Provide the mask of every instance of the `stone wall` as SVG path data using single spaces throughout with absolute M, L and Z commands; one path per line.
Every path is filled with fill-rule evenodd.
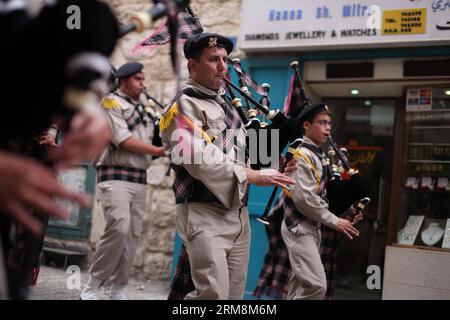
M 165 158 L 154 161 L 148 172 L 149 187 L 147 208 L 142 235 L 134 263 L 133 275 L 140 278 L 153 279 L 163 279 L 170 277 L 175 231 L 175 201 L 171 187 L 173 180 L 173 172 L 167 175 L 169 161 Z M 117 67 L 128 61 L 137 60 L 145 65 L 146 84 L 149 94 L 163 103 L 168 101 L 175 93 L 175 79 L 170 62 L 168 45 L 157 48 L 150 54 L 146 51 L 135 55 L 131 52 L 133 47 L 141 40 L 146 38 L 153 30 L 139 34 L 130 34 L 120 41 L 112 57 L 112 63 Z M 239 34 L 239 24 L 240 0 L 192 0 L 191 4 L 194 11 L 199 17 L 205 31 L 218 32 L 224 35 L 235 36 Z M 124 24 L 131 14 L 149 7 L 149 1 L 137 0 L 105 0 L 105 2 L 110 3 L 120 21 Z M 95 201 L 92 217 L 91 243 L 93 249 L 103 230 L 105 223 L 102 210 L 97 201 Z M 182 65 L 181 74 L 182 79 L 187 78 L 186 60 L 180 55 Z M 162 22 L 157 21 L 156 27 Z

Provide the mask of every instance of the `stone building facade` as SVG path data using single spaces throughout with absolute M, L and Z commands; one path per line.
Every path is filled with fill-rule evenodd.
M 168 158 L 162 158 L 154 161 L 148 172 L 148 178 L 149 186 L 147 207 L 143 230 L 134 263 L 133 275 L 144 279 L 164 279 L 170 276 L 175 235 L 175 199 L 171 188 L 173 180 L 173 172 L 168 173 L 169 163 Z M 137 60 L 145 65 L 146 85 L 149 94 L 161 102 L 167 102 L 175 93 L 175 79 L 170 62 L 168 45 L 161 46 L 149 54 L 148 52 L 132 53 L 133 47 L 141 40 L 146 38 L 153 30 L 140 34 L 132 33 L 121 39 L 112 57 L 112 64 L 117 67 L 128 61 Z M 216 32 L 229 36 L 235 36 L 239 34 L 240 13 L 241 0 L 193 0 L 190 5 L 199 18 L 205 31 Z M 111 5 L 121 23 L 126 23 L 132 14 L 150 7 L 150 1 L 138 0 L 104 0 Z M 91 239 L 90 243 L 92 250 L 101 235 L 105 224 L 102 210 L 97 201 L 95 201 L 92 216 Z M 181 71 L 181 78 L 185 79 L 188 75 L 185 61 L 180 47 Z M 155 26 L 159 26 L 162 21 L 157 21 Z

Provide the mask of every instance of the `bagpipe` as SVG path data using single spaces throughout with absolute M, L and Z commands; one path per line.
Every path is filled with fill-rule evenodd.
M 338 148 L 335 142 L 330 136 L 327 141 L 330 145 L 327 154 L 327 156 L 331 171 L 331 177 L 327 184 L 327 198 L 329 202 L 329 210 L 339 216 L 341 215 L 350 217 L 365 208 L 370 202 L 370 197 L 367 196 L 370 194 L 370 186 L 367 180 L 363 179 L 358 170 L 352 168 L 348 160 L 347 150 L 344 148 Z M 348 210 L 350 206 L 353 210 Z
M 198 18 L 194 13 L 192 9 L 189 5 L 190 0 L 153 0 L 154 6 L 145 11 L 139 12 L 131 16 L 128 24 L 121 26 L 118 36 L 122 37 L 131 32 L 141 32 L 152 27 L 155 21 L 163 17 L 167 19 L 148 37 L 134 48 L 133 53 L 145 47 L 149 48 L 165 44 L 170 44 L 170 59 L 174 73 L 177 79 L 177 93 L 179 89 L 180 80 L 179 76 L 180 72 L 180 62 L 178 56 L 178 49 L 179 39 L 188 39 L 191 35 L 203 32 L 203 29 Z
M 162 141 L 159 135 L 160 132 L 159 127 L 159 123 L 162 113 L 164 109 L 164 105 L 159 102 L 154 98 L 150 95 L 148 93 L 146 88 L 144 87 L 143 93 L 146 98 L 147 102 L 147 106 L 144 106 L 144 110 L 148 116 L 152 121 L 154 125 L 154 131 L 152 140 L 152 144 L 159 147 L 162 146 Z M 156 107 L 158 107 L 161 111 L 157 111 Z
M 119 37 L 122 37 L 132 32 L 140 33 L 144 31 L 151 28 L 156 20 L 166 16 L 171 16 L 187 8 L 191 0 L 153 0 L 154 6 L 144 11 L 139 12 L 131 16 L 128 24 L 121 26 L 119 33 Z M 176 28 L 176 24 L 174 27 Z
M 246 129 L 256 131 L 259 138 L 261 130 L 279 130 L 279 140 L 280 152 L 288 146 L 284 163 L 279 170 L 284 171 L 285 167 L 294 156 L 296 150 L 302 146 L 303 128 L 298 116 L 303 108 L 312 105 L 311 101 L 306 95 L 300 73 L 298 61 L 292 62 L 290 66 L 294 73 L 292 78 L 291 99 L 296 99 L 296 109 L 292 108 L 284 114 L 281 110 L 269 110 L 270 104 L 269 92 L 270 84 L 258 85 L 242 68 L 239 59 L 228 60 L 232 67 L 236 72 L 240 88 L 228 79 L 224 79 L 225 85 L 230 97 L 231 104 L 235 107 Z M 352 168 L 342 150 L 338 148 L 331 136 L 326 140 L 330 145 L 329 156 L 333 163 L 329 159 L 331 169 L 333 173 L 332 177 L 327 185 L 327 197 L 330 203 L 330 211 L 338 215 L 347 212 L 349 208 L 354 208 L 353 212 L 361 211 L 370 201 L 367 181 L 361 178 L 359 171 Z M 270 223 L 267 218 L 278 190 L 276 186 L 271 194 L 263 214 L 257 220 L 266 225 Z M 245 84 L 247 84 L 262 97 L 259 102 L 254 99 Z M 257 169 L 265 166 L 258 162 L 251 167 Z M 286 188 L 282 191 L 290 197 L 290 188 Z M 237 98 L 233 93 L 232 89 L 240 94 L 242 99 Z M 258 114 L 263 114 L 263 122 L 258 119 Z M 342 179 L 343 172 L 351 179 Z M 245 100 L 246 110 L 242 104 L 241 100 Z M 272 141 L 267 139 L 269 149 Z M 266 119 L 271 121 L 270 125 L 265 123 Z M 271 137 L 267 133 L 264 137 Z
M 74 39 L 79 41 L 75 41 L 66 47 L 82 52 L 69 60 L 65 69 L 68 84 L 63 95 L 63 102 L 72 109 L 80 110 L 92 101 L 96 100 L 100 101 L 107 93 L 113 91 L 115 84 L 113 80 L 114 69 L 108 59 L 116 45 L 118 40 L 132 32 L 141 32 L 152 27 L 155 21 L 167 16 L 168 33 L 167 39 L 171 44 L 171 60 L 174 70 L 178 73 L 176 52 L 177 48 L 177 36 L 179 27 L 177 21 L 179 14 L 189 9 L 189 0 L 153 0 L 154 5 L 147 10 L 139 12 L 131 16 L 128 24 L 120 25 L 108 5 L 84 0 L 82 4 L 87 8 L 81 7 L 81 12 L 89 16 L 85 19 L 82 15 L 83 23 L 82 33 L 87 39 Z M 159 102 L 144 92 L 150 102 L 151 106 L 155 105 L 164 108 Z M 79 42 L 82 40 L 87 43 L 82 46 Z M 58 1 L 65 4 L 66 0 L 61 0 Z M 78 43 L 81 48 L 76 48 Z
M 302 128 L 300 123 L 295 116 L 289 117 L 280 110 L 270 110 L 270 99 L 269 95 L 270 85 L 266 83 L 259 85 L 245 73 L 240 63 L 239 59 L 232 59 L 231 64 L 237 74 L 240 88 L 227 79 L 224 80 L 231 97 L 231 103 L 236 109 L 244 125 L 247 130 L 255 130 L 258 138 L 258 146 L 262 131 L 278 130 L 278 139 L 279 153 L 286 147 L 284 146 L 289 145 L 284 164 L 279 171 L 283 172 L 288 162 L 293 158 L 295 151 L 302 143 Z M 275 187 L 270 197 L 263 214 L 257 220 L 262 223 L 268 224 L 267 217 L 276 195 L 279 188 Z M 301 88 L 301 79 L 298 70 L 298 62 L 293 62 L 290 66 L 294 69 L 296 80 Z M 248 83 L 261 97 L 260 102 L 256 101 L 251 95 L 245 83 Z M 237 91 L 246 102 L 247 108 L 245 113 L 240 99 L 236 98 L 231 88 Z M 272 142 L 271 135 L 267 133 L 263 135 L 266 139 L 268 150 L 271 150 Z M 268 165 L 260 162 L 258 157 L 256 163 L 250 164 L 254 170 Z M 304 90 L 301 90 L 302 98 L 305 107 L 311 104 L 310 100 L 304 96 Z M 260 113 L 264 114 L 262 123 L 257 117 Z M 269 124 L 265 123 L 268 119 L 272 122 Z M 252 108 L 252 104 L 256 109 Z
M 4 48 L 0 53 L 2 61 L 6 61 L 1 72 L 9 80 L 4 84 L 2 98 L 5 105 L 16 106 L 5 111 L 3 118 L 14 122 L 14 130 L 1 129 L 0 144 L 2 148 L 15 148 L 11 143 L 24 145 L 37 135 L 43 133 L 55 119 L 59 122 L 59 129 L 64 132 L 70 128 L 71 119 L 77 112 L 91 108 L 98 108 L 101 99 L 108 91 L 107 81 L 110 70 L 108 58 L 115 48 L 119 28 L 117 20 L 109 6 L 103 2 L 91 0 L 70 1 L 66 0 L 42 1 L 33 13 L 27 10 L 33 1 L 21 1 L 17 7 L 15 1 L 3 1 L 0 19 L 0 31 Z M 41 244 L 44 234 L 36 236 L 26 231 L 24 235 L 13 232 L 16 227 L 10 220 L 0 222 L 1 233 L 4 237 L 0 241 L 12 266 L 8 268 L 8 276 L 9 298 L 14 299 L 27 299 L 32 271 L 41 252 Z M 81 23 L 79 29 L 76 23 L 71 24 L 70 8 L 75 8 Z M 23 87 L 16 84 L 23 82 L 23 74 L 27 74 L 27 80 L 31 85 L 27 86 L 27 94 L 24 98 Z M 24 156 L 26 150 L 16 150 Z M 33 59 L 29 59 L 32 52 Z
M 0 52 L 2 61 L 7 61 L 2 71 L 3 75 L 11 81 L 7 81 L 4 87 L 3 104 L 16 106 L 5 111 L 4 119 L 14 119 L 15 130 L 1 129 L 0 146 L 10 146 L 11 141 L 25 141 L 46 129 L 55 117 L 62 122 L 60 128 L 63 133 L 70 128 L 71 119 L 77 112 L 91 108 L 98 108 L 102 98 L 110 92 L 113 86 L 111 65 L 109 59 L 119 39 L 133 31 L 149 27 L 136 19 L 130 24 L 121 27 L 116 16 L 108 4 L 103 1 L 93 0 L 57 0 L 45 1 L 32 12 L 27 5 L 14 6 L 14 1 L 3 1 L 4 6 L 0 19 L 0 30 L 5 49 Z M 37 241 L 33 240 L 19 272 L 8 277 L 11 299 L 26 299 L 28 291 L 29 276 L 33 267 L 33 257 L 39 254 L 40 249 Z M 173 0 L 154 1 L 153 8 L 138 16 L 147 21 L 154 21 L 165 16 L 176 17 L 178 12 L 184 9 L 189 1 Z M 24 73 L 32 85 L 27 87 L 27 99 L 16 99 L 23 96 L 23 88 L 16 83 L 22 83 Z M 171 19 L 171 32 L 177 31 L 176 20 Z M 26 110 L 26 119 L 32 119 L 33 125 L 24 120 L 24 110 Z M 2 240 L 3 244 L 10 242 L 10 238 Z M 9 223 L 4 226 L 9 230 L 11 226 Z M 28 58 L 32 51 L 33 59 Z M 2 231 L 2 235 L 10 234 Z
M 246 74 L 242 68 L 239 59 L 234 59 L 230 63 L 238 75 L 239 87 L 226 78 L 223 79 L 228 92 L 231 97 L 231 103 L 238 113 L 246 129 L 255 131 L 259 139 L 262 136 L 260 132 L 265 131 L 278 130 L 278 143 L 279 149 L 283 150 L 288 143 L 292 142 L 301 137 L 301 125 L 295 117 L 289 118 L 280 110 L 270 110 L 270 99 L 269 95 L 270 85 L 266 83 L 259 85 Z M 252 97 L 245 83 L 251 83 L 253 89 L 261 95 L 261 100 L 257 101 Z M 271 166 L 271 163 L 262 163 L 259 158 L 252 165 L 253 170 L 258 168 Z M 240 99 L 235 97 L 232 89 L 239 93 L 243 100 L 246 102 L 247 110 L 244 110 Z M 267 137 L 267 149 L 271 151 L 272 142 L 270 134 L 264 134 L 264 137 Z M 263 116 L 263 122 L 258 117 L 261 113 Z M 265 123 L 270 120 L 270 124 Z

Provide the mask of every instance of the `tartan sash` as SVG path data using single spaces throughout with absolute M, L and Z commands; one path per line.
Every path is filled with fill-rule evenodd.
M 128 127 L 129 130 L 132 131 L 139 125 L 142 123 L 145 126 L 147 126 L 147 121 L 145 118 L 145 113 L 142 105 L 140 104 L 136 106 L 135 105 L 135 109 L 131 116 L 127 119 L 126 120 Z
M 125 119 L 129 130 L 132 131 L 139 125 L 142 123 L 144 126 L 148 126 L 148 122 L 146 118 L 146 114 L 142 105 L 142 104 L 135 105 L 129 97 L 120 95 L 116 91 L 114 94 L 119 97 L 125 100 L 129 103 L 135 107 L 133 112 L 132 112 L 131 116 L 126 119 Z
M 197 202 L 222 204 L 213 193 L 199 180 L 192 177 L 182 165 L 172 165 L 175 173 L 175 177 L 173 185 L 173 189 L 175 194 L 176 204 L 188 202 Z M 221 137 L 214 142 L 225 153 L 233 148 L 236 142 L 236 129 L 240 129 L 241 123 L 238 113 L 223 101 L 217 101 L 219 100 L 218 96 L 206 94 L 191 87 L 187 87 L 182 90 L 168 103 L 169 108 L 181 95 L 185 94 L 189 96 L 201 99 L 212 99 L 219 103 L 225 112 L 225 117 L 224 121 L 227 127 L 221 132 Z M 248 193 L 248 188 L 246 194 L 244 197 L 244 205 L 247 205 Z
M 281 235 L 281 225 L 283 221 L 284 213 L 284 202 L 286 198 L 282 192 L 277 200 L 277 201 L 267 217 L 269 224 L 265 226 L 269 242 L 269 246 L 264 261 L 253 296 L 259 297 L 264 296 L 270 296 L 276 299 L 284 299 L 288 292 L 288 282 L 291 271 L 290 261 L 287 249 Z
M 190 292 L 195 290 L 195 286 L 192 279 L 191 275 L 190 266 L 187 251 L 183 243 L 179 254 L 176 268 L 173 279 L 171 285 L 168 300 L 183 300 L 186 295 Z
M 233 147 L 237 145 L 237 139 L 236 130 L 240 129 L 241 125 L 241 121 L 239 116 L 236 110 L 228 105 L 224 100 L 223 103 L 219 103 L 225 113 L 225 117 L 224 121 L 226 125 L 226 129 L 221 133 L 222 138 L 219 145 L 225 154 L 229 152 Z
M 135 168 L 122 166 L 112 166 L 102 165 L 97 167 L 97 182 L 109 181 L 113 180 L 124 181 L 142 184 L 147 184 L 146 171 L 147 170 Z
M 283 202 L 284 215 L 286 226 L 290 229 L 296 226 L 300 221 L 304 221 L 308 223 L 317 227 L 321 224 L 320 223 L 309 218 L 304 215 L 296 208 L 294 203 L 291 198 L 286 198 Z M 328 165 L 327 166 L 323 161 L 322 166 L 322 176 L 320 180 L 319 193 L 319 197 L 325 198 L 325 187 L 331 175 L 331 171 Z M 310 150 L 315 154 L 321 159 L 324 157 L 322 149 L 312 144 L 304 143 L 302 146 Z
M 197 34 L 203 32 L 202 26 L 198 18 L 189 6 L 187 6 L 186 10 L 178 13 L 177 19 L 178 31 L 177 39 L 188 39 L 192 35 Z M 154 47 L 168 43 L 171 41 L 171 37 L 168 25 L 169 22 L 167 18 L 156 30 L 145 39 L 138 44 L 133 50 L 134 51 L 141 49 L 147 46 Z

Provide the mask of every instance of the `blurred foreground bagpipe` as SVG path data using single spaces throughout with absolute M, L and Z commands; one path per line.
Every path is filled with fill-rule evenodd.
M 279 170 L 283 172 L 287 163 L 294 157 L 295 151 L 303 144 L 303 127 L 298 117 L 302 109 L 312 105 L 311 100 L 306 96 L 299 70 L 299 64 L 296 60 L 290 65 L 294 73 L 291 82 L 291 87 L 286 102 L 285 114 L 279 110 L 269 110 L 270 104 L 270 99 L 269 95 L 270 85 L 266 83 L 260 85 L 249 76 L 243 69 L 239 59 L 228 60 L 238 77 L 239 87 L 228 79 L 224 79 L 230 102 L 236 109 L 247 131 L 254 130 L 258 138 L 256 142 L 260 148 L 262 138 L 267 140 L 267 149 L 271 153 L 273 142 L 270 130 L 278 130 L 278 152 L 282 152 L 288 145 L 284 164 Z M 327 197 L 330 203 L 330 211 L 338 215 L 348 211 L 350 207 L 356 208 L 355 212 L 362 209 L 370 202 L 368 182 L 361 177 L 358 170 L 352 169 L 342 148 L 340 150 L 330 135 L 327 142 L 331 145 L 328 154 L 329 160 L 333 173 L 332 177 L 327 185 Z M 267 218 L 278 190 L 275 186 L 263 213 L 257 220 L 266 225 L 270 223 Z M 251 163 L 253 170 L 272 165 L 260 163 L 259 151 L 255 162 Z M 245 84 L 247 84 L 262 97 L 259 102 L 254 99 Z M 286 195 L 290 196 L 289 185 L 283 190 Z M 233 90 L 240 94 L 241 99 L 236 97 Z M 245 100 L 246 111 L 240 101 Z M 259 113 L 263 115 L 263 122 L 258 117 Z M 271 123 L 267 124 L 268 119 Z
M 119 39 L 133 32 L 139 33 L 151 28 L 157 20 L 164 17 L 168 18 L 169 31 L 172 36 L 169 41 L 174 44 L 171 48 L 171 57 L 174 70 L 177 71 L 175 67 L 176 54 L 172 51 L 176 49 L 178 26 L 176 22 L 178 13 L 187 10 L 190 0 L 153 0 L 153 6 L 146 10 L 132 14 L 127 24 L 119 25 L 117 19 L 108 5 L 95 1 L 83 0 L 78 3 L 82 5 L 80 9 L 82 14 L 83 28 L 81 28 L 81 36 L 75 37 L 74 42 L 65 46 L 81 52 L 69 60 L 66 69 L 66 80 L 68 84 L 64 94 L 64 102 L 72 109 L 82 109 L 87 103 L 95 101 L 91 96 L 95 96 L 100 99 L 109 92 L 114 91 L 117 85 L 114 77 L 115 69 L 108 60 Z M 145 91 L 148 102 L 152 108 L 156 105 L 164 109 L 162 105 Z M 147 112 L 157 126 L 159 116 L 154 115 L 147 107 Z M 70 35 L 79 33 L 65 31 Z M 59 3 L 65 3 L 69 0 L 60 0 Z M 159 132 L 154 138 L 159 140 Z M 162 145 L 157 140 L 155 145 Z M 85 44 L 79 44 L 83 40 Z
M 171 32 L 176 32 L 177 26 L 174 18 L 179 11 L 184 10 L 189 1 L 181 0 L 156 0 L 150 9 L 133 17 L 129 23 L 121 27 L 111 7 L 104 1 L 92 0 L 55 0 L 51 1 L 2 1 L 0 8 L 0 32 L 4 49 L 0 53 L 1 60 L 7 62 L 2 67 L 2 75 L 9 80 L 3 85 L 3 105 L 17 106 L 5 111 L 4 119 L 24 119 L 23 110 L 26 110 L 26 118 L 32 121 L 14 121 L 14 131 L 2 127 L 0 137 L 0 145 L 7 146 L 14 144 L 20 139 L 27 140 L 45 130 L 54 120 L 58 120 L 59 128 L 63 133 L 69 129 L 72 117 L 78 112 L 98 109 L 102 98 L 112 90 L 114 85 L 113 74 L 109 60 L 120 38 L 133 31 L 142 31 L 158 19 L 168 15 L 172 17 Z M 32 270 L 35 264 L 35 258 L 40 252 L 39 239 L 32 239 L 26 255 L 14 274 L 8 277 L 9 294 L 11 299 L 26 299 Z M 27 74 L 27 82 L 34 84 L 27 87 L 27 99 L 16 99 L 23 96 L 23 88 L 17 83 L 23 83 L 23 74 Z M 12 239 L 8 239 L 1 243 L 9 243 Z M 155 138 L 160 136 L 155 133 Z M 9 223 L 5 229 L 10 227 Z
M 151 27 L 156 20 L 167 16 L 171 22 L 169 28 L 170 33 L 176 34 L 178 26 L 175 21 L 178 13 L 186 9 L 189 0 L 153 0 L 153 6 L 147 10 L 132 15 L 127 24 L 120 24 L 110 6 L 102 1 L 90 0 L 79 0 L 75 4 L 69 0 L 59 0 L 45 3 L 35 16 L 30 16 L 11 25 L 11 50 L 6 51 L 5 61 L 21 61 L 24 70 L 34 70 L 33 76 L 41 77 L 45 74 L 52 74 L 46 81 L 32 80 L 36 85 L 31 88 L 30 94 L 38 106 L 44 106 L 48 113 L 43 113 L 41 108 L 30 108 L 30 117 L 39 121 L 33 129 L 35 135 L 45 129 L 49 120 L 49 114 L 59 114 L 64 118 L 63 132 L 67 128 L 71 116 L 78 111 L 92 107 L 96 107 L 104 96 L 113 90 L 112 71 L 109 59 L 119 39 L 133 32 L 141 32 Z M 69 12 L 79 13 L 79 24 L 70 25 L 68 17 Z M 32 47 L 36 57 L 41 63 L 37 64 L 25 56 Z M 20 77 L 14 72 L 15 64 L 6 66 L 6 74 L 11 74 L 15 77 Z M 171 43 L 177 44 L 176 37 L 171 37 Z

